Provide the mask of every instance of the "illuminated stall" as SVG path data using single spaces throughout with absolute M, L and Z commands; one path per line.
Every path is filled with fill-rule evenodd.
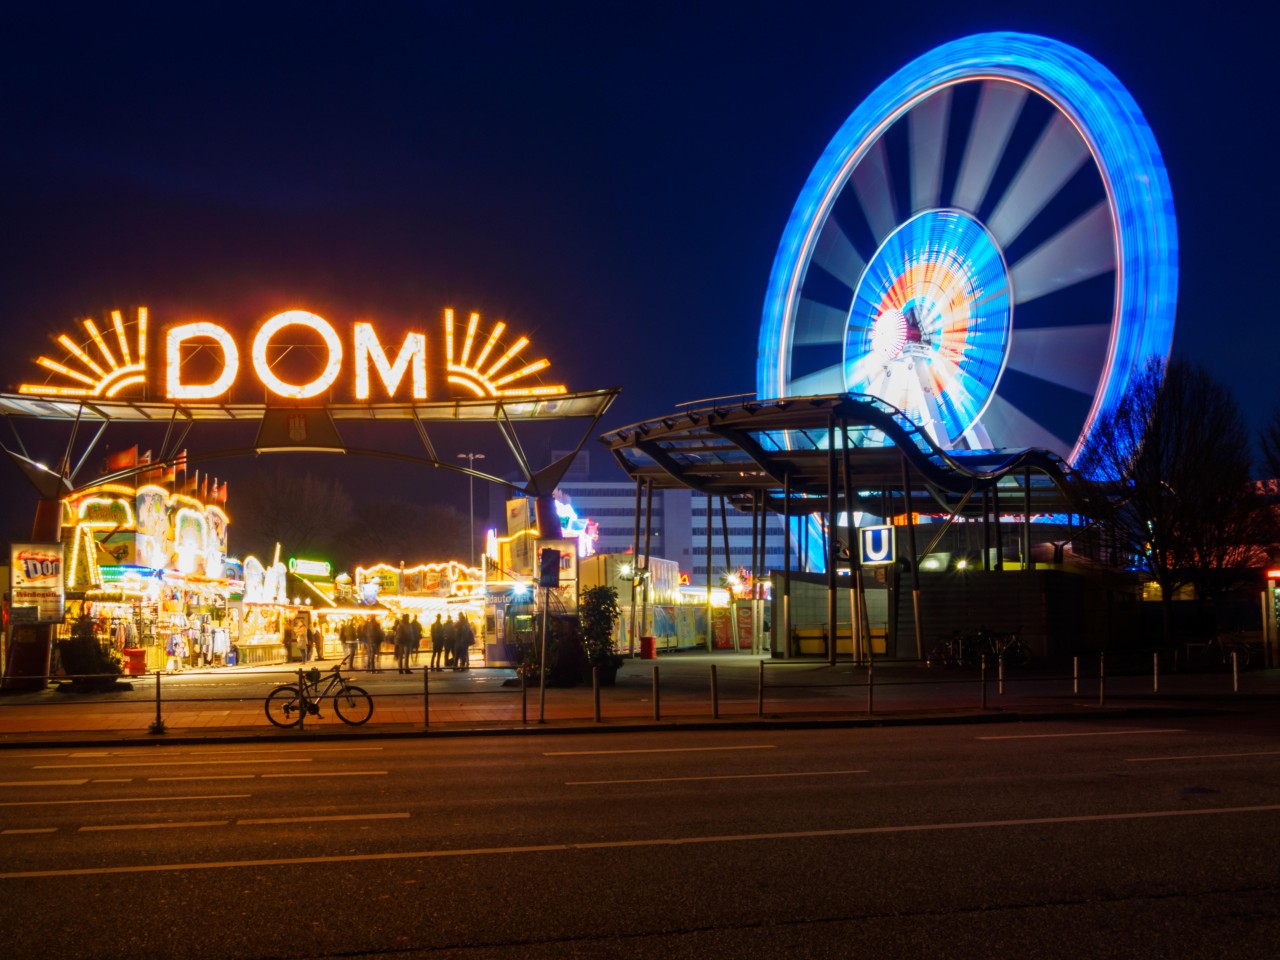
M 186 473 L 184 460 L 167 468 L 147 468 L 151 456 L 133 448 L 112 455 L 108 464 L 112 471 L 138 467 L 138 484 L 106 483 L 88 487 L 62 501 L 62 535 L 66 564 L 68 610 L 59 636 L 69 636 L 71 623 L 81 617 L 90 617 L 96 637 L 129 672 L 227 663 L 231 658 L 231 636 L 227 622 L 228 598 L 233 585 L 225 567 L 229 519 L 225 510 L 227 485 Z
M 485 570 L 454 561 L 416 565 L 411 567 L 381 563 L 355 569 L 353 589 L 363 604 L 379 604 L 389 612 L 383 626 L 389 629 L 394 621 L 406 616 L 412 621 L 416 616 L 422 627 L 422 646 L 429 648 L 430 626 L 438 614 L 443 619 L 455 621 L 460 614 L 469 622 L 477 638 L 482 637 L 489 618 L 486 612 Z M 492 665 L 480 651 L 487 651 L 484 644 L 479 644 L 472 654 L 473 662 L 483 659 L 484 664 Z

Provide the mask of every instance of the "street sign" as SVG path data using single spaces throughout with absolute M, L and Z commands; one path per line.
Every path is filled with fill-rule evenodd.
M 895 545 L 894 528 L 889 525 L 864 527 L 859 529 L 860 559 L 863 566 L 886 565 L 895 563 Z

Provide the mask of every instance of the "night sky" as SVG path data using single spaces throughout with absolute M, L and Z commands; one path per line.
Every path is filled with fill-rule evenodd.
M 571 388 L 624 388 L 601 430 L 660 415 L 682 401 L 754 391 L 757 328 L 770 267 L 788 214 L 817 157 L 845 118 L 880 81 L 927 49 L 965 34 L 1003 29 L 1042 33 L 1080 47 L 1111 69 L 1139 102 L 1164 156 L 1177 206 L 1181 272 L 1175 354 L 1200 361 L 1232 385 L 1256 428 L 1277 404 L 1269 282 L 1275 267 L 1277 125 L 1271 116 L 1274 24 L 1220 2 L 1188 14 L 1167 4 L 1093 3 L 1029 4 L 1025 2 L 714 4 L 334 3 L 229 5 L 11 5 L 3 17 L 0 98 L 0 318 L 5 334 L 0 384 L 30 377 L 30 360 L 78 318 L 146 303 L 158 322 L 199 316 L 245 329 L 282 308 L 308 308 L 344 329 L 354 319 L 437 329 L 444 306 L 501 319 L 531 336 Z M 425 496 L 465 497 L 465 479 L 394 481 Z M 33 502 L 16 470 L 5 467 L 6 499 Z M 224 472 L 251 483 L 251 460 Z

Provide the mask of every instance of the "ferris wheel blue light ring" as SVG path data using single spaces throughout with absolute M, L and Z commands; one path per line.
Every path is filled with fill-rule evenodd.
M 1098 166 L 1109 201 L 1116 244 L 1116 293 L 1106 365 L 1081 433 L 1067 459 L 1073 462 L 1098 417 L 1116 407 L 1137 372 L 1150 357 L 1168 358 L 1172 342 L 1177 292 L 1177 233 L 1172 195 L 1167 173 L 1153 134 L 1132 96 L 1109 70 L 1082 51 L 1050 38 L 1018 33 L 988 33 L 949 42 L 915 59 L 884 82 L 851 114 L 819 158 L 790 215 L 772 269 L 763 312 L 758 351 L 757 392 L 762 398 L 783 397 L 789 377 L 792 328 L 803 280 L 819 234 L 834 203 L 857 164 L 888 127 L 920 101 L 943 87 L 966 81 L 997 79 L 1020 83 L 1046 97 L 1075 125 Z

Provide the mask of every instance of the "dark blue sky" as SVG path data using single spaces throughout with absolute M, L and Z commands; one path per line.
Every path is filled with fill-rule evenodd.
M 30 358 L 75 318 L 145 302 L 158 318 L 195 314 L 247 325 L 280 307 L 303 306 L 342 324 L 356 317 L 435 324 L 446 304 L 510 321 L 546 350 L 563 379 L 576 388 L 619 385 L 625 390 L 605 428 L 661 414 L 680 401 L 752 390 L 761 304 L 777 242 L 800 188 L 822 149 L 853 108 L 890 73 L 940 42 L 998 28 L 1043 33 L 1078 46 L 1108 66 L 1133 93 L 1155 133 L 1169 171 L 1179 218 L 1181 277 L 1175 353 L 1202 361 L 1234 387 L 1256 426 L 1277 406 L 1268 286 L 1275 262 L 1277 128 L 1271 117 L 1274 24 L 1225 2 L 1188 14 L 1161 3 L 1079 2 L 700 4 L 357 3 L 57 6 L 55 14 L 8 9 L 0 26 L 0 317 L 10 349 L 0 360 L 0 383 L 24 378 Z

